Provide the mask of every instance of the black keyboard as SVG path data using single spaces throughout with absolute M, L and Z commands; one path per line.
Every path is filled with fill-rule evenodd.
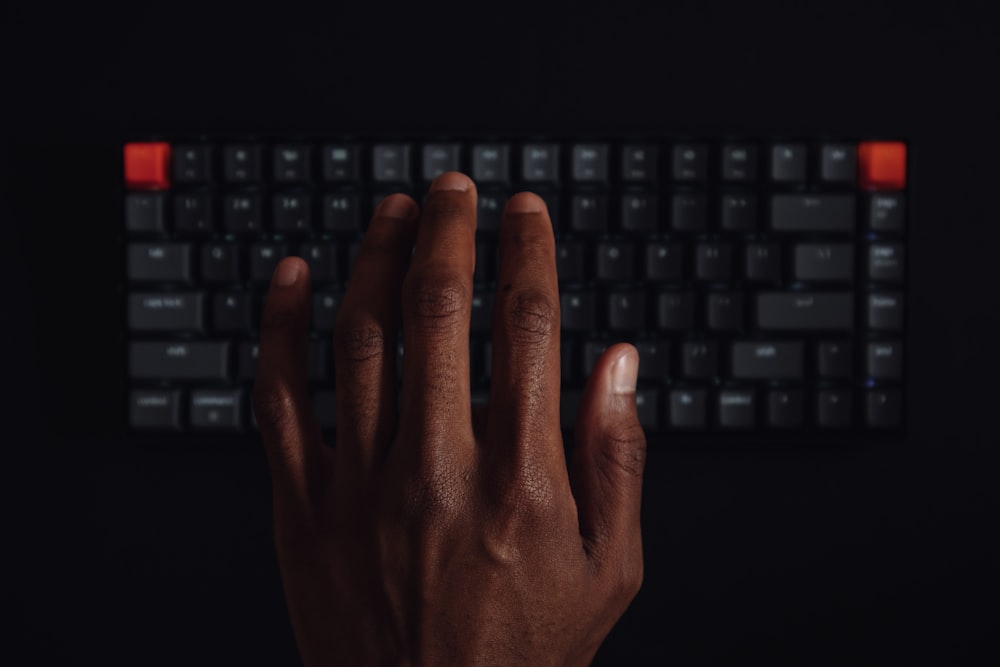
M 256 427 L 250 406 L 261 307 L 278 260 L 296 254 L 310 263 L 313 287 L 309 387 L 324 429 L 334 429 L 334 381 L 331 331 L 367 221 L 379 199 L 392 192 L 408 192 L 420 202 L 431 179 L 448 169 L 464 171 L 478 187 L 477 255 L 470 343 L 473 401 L 486 401 L 490 376 L 490 325 L 497 267 L 496 237 L 503 205 L 513 192 L 531 189 L 546 200 L 556 232 L 562 332 L 562 423 L 570 428 L 586 377 L 602 351 L 619 340 L 634 343 L 640 352 L 639 415 L 648 433 L 709 433 L 720 436 L 884 433 L 903 431 L 907 220 L 906 143 L 895 138 L 643 138 L 324 138 L 320 139 L 146 138 L 124 145 L 124 266 L 127 427 L 136 433 L 249 433 Z

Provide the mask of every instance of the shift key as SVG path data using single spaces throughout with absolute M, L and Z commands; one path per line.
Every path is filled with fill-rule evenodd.
M 756 304 L 756 316 L 759 329 L 770 330 L 849 330 L 853 328 L 853 295 L 849 292 L 767 292 L 758 294 Z
M 230 373 L 230 341 L 206 342 L 158 341 L 130 342 L 129 353 L 129 377 L 137 379 L 155 379 L 228 380 Z

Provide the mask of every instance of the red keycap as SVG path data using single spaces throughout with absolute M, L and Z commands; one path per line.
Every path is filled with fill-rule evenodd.
M 906 145 L 901 142 L 863 142 L 858 145 L 859 187 L 868 190 L 899 190 L 905 188 L 906 176 Z
M 126 186 L 130 189 L 167 189 L 170 185 L 169 171 L 171 150 L 170 144 L 165 142 L 131 142 L 124 146 L 125 176 Z

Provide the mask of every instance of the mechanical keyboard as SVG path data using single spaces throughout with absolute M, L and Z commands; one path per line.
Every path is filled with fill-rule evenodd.
M 547 137 L 344 137 L 300 138 L 140 137 L 124 144 L 122 267 L 126 387 L 125 427 L 136 434 L 241 434 L 255 430 L 250 401 L 257 351 L 257 326 L 271 274 L 280 258 L 297 254 L 310 264 L 313 288 L 309 356 L 310 393 L 323 429 L 335 429 L 332 336 L 337 311 L 368 219 L 379 199 L 393 192 L 408 192 L 420 202 L 431 179 L 447 170 L 462 170 L 475 180 L 479 194 L 470 343 L 473 401 L 487 400 L 490 375 L 490 329 L 497 268 L 496 238 L 503 206 L 512 193 L 530 189 L 546 199 L 556 234 L 561 316 L 562 421 L 571 428 L 585 379 L 602 351 L 619 340 L 634 343 L 640 352 L 639 417 L 648 433 L 707 433 L 724 438 L 820 433 L 846 435 L 901 432 L 904 426 L 905 258 L 908 222 L 907 143 L 896 137 Z

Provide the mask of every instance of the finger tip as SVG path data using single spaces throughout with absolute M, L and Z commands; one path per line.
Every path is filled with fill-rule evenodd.
M 414 199 L 408 195 L 403 193 L 395 193 L 387 196 L 380 202 L 376 212 L 376 216 L 396 219 L 399 220 L 409 220 L 415 217 L 418 207 Z
M 534 193 L 529 191 L 524 191 L 516 194 L 509 199 L 505 208 L 506 212 L 511 213 L 542 213 L 546 208 L 545 202 L 541 197 Z
M 273 284 L 279 287 L 289 287 L 297 283 L 309 268 L 302 259 L 296 256 L 290 256 L 282 259 L 276 268 L 273 277 Z
M 434 179 L 429 188 L 429 192 L 446 191 L 460 191 L 465 192 L 475 190 L 475 185 L 471 178 L 462 172 L 454 171 L 448 171 L 439 175 Z
M 637 349 L 631 345 L 626 343 L 616 346 L 614 352 L 615 356 L 612 362 L 610 371 L 613 394 L 635 394 L 638 376 L 639 358 Z

